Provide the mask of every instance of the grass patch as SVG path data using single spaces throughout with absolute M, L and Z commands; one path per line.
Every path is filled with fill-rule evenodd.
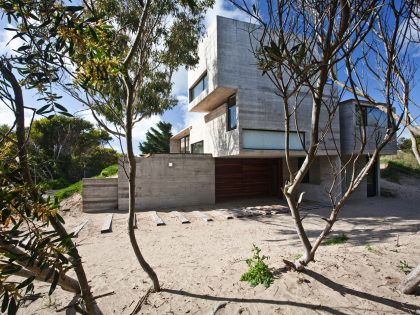
M 326 239 L 323 243 L 323 245 L 328 246 L 342 244 L 347 242 L 348 238 L 344 233 L 341 233 L 340 235 L 332 237 L 333 238 Z
M 54 195 L 59 201 L 63 199 L 67 198 L 75 194 L 76 193 L 81 193 L 82 191 L 82 180 L 72 184 L 69 186 L 64 188 L 57 191 Z
M 387 156 L 381 158 L 381 164 L 387 164 L 386 168 L 381 170 L 381 176 L 386 179 L 393 182 L 399 183 L 401 175 L 410 176 L 420 177 L 420 167 L 412 153 L 399 151 L 397 155 Z
M 109 166 L 102 170 L 100 174 L 94 178 L 100 178 L 109 177 L 117 174 L 118 172 L 118 164 L 114 164 L 114 165 Z
M 410 271 L 414 268 L 410 266 L 409 265 L 405 260 L 401 260 L 403 261 L 400 261 L 398 267 L 400 270 L 401 271 L 406 274 L 410 273 Z
M 57 191 L 54 195 L 59 201 L 72 196 L 73 195 L 77 193 L 82 193 L 82 180 L 79 181 L 74 183 L 64 188 Z M 103 169 L 99 175 L 92 177 L 95 178 L 104 178 L 112 176 L 118 173 L 118 166 L 119 165 L 115 164 L 113 165 L 106 167 L 108 168 Z

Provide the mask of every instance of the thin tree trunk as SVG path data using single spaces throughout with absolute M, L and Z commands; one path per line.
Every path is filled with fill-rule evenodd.
M 33 264 L 29 264 L 30 256 L 20 249 L 12 245 L 1 244 L 0 246 L 4 251 L 12 253 L 18 256 L 15 262 L 26 269 L 22 269 L 17 272 L 13 273 L 13 275 L 24 277 L 26 278 L 33 277 L 37 280 L 44 282 L 52 283 L 53 279 L 52 275 L 54 270 L 53 268 L 47 267 L 42 270 L 39 268 L 37 263 Z M 59 279 L 57 283 L 63 290 L 78 294 L 81 292 L 80 287 L 78 281 L 64 274 L 60 274 Z M 0 268 L 7 265 L 3 264 L 0 264 Z M 49 274 L 51 276 L 48 278 Z
M 399 287 L 399 291 L 405 294 L 410 294 L 414 293 L 415 290 L 418 285 L 420 285 L 420 264 L 410 272 L 402 282 Z
M 83 299 L 85 303 L 88 314 L 96 314 L 95 307 L 95 302 L 83 266 L 81 258 L 76 247 L 74 243 L 68 236 L 67 232 L 61 223 L 56 217 L 51 217 L 50 221 L 53 227 L 61 237 L 66 237 L 67 239 L 65 245 L 68 251 L 69 256 L 72 257 L 72 264 L 79 282 Z
M 16 137 L 17 141 L 19 162 L 21 166 L 22 170 L 22 174 L 25 181 L 32 187 L 33 183 L 30 173 L 30 169 L 28 165 L 28 158 L 26 145 L 25 128 L 24 106 L 23 95 L 22 90 L 18 81 L 12 72 L 4 62 L 1 66 L 1 72 L 5 79 L 9 82 L 12 87 L 14 94 L 15 107 L 16 131 Z
M 27 155 L 25 131 L 24 103 L 22 90 L 18 81 L 10 69 L 9 70 L 5 64 L 1 64 L 1 71 L 6 80 L 10 83 L 13 89 L 15 97 L 15 103 L 16 109 L 15 113 L 16 121 L 16 135 L 18 144 L 19 156 L 19 161 L 22 171 L 24 180 L 31 189 L 34 200 L 38 200 L 40 197 L 33 184 L 30 171 Z M 81 288 L 82 296 L 89 314 L 95 314 L 95 303 L 84 270 L 77 248 L 69 237 L 68 233 L 56 217 L 50 217 L 50 221 L 53 227 L 63 240 L 66 240 L 66 247 L 70 255 L 73 259 L 72 264 L 77 276 Z
M 408 129 L 410 135 L 411 141 L 411 145 L 412 151 L 419 165 L 420 165 L 420 154 L 419 152 L 417 143 L 416 138 L 413 133 L 412 133 L 410 129 Z
M 151 266 L 147 263 L 142 254 L 135 236 L 134 228 L 135 200 L 136 178 L 136 160 L 133 149 L 132 138 L 132 117 L 133 95 L 132 90 L 128 84 L 126 84 L 127 92 L 126 125 L 126 134 L 127 152 L 129 163 L 129 208 L 128 231 L 130 242 L 138 261 L 143 269 L 149 276 L 153 283 L 154 290 L 158 292 L 161 290 L 158 278 Z

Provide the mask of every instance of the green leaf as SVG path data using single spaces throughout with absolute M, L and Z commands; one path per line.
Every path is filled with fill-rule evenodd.
M 68 112 L 68 110 L 63 106 L 57 103 L 55 103 L 55 107 L 57 107 L 60 111 L 64 112 Z
M 30 277 L 25 280 L 16 287 L 17 290 L 23 288 L 27 286 L 31 283 L 32 283 L 35 278 L 35 276 L 31 276 L 33 277 Z
M 8 311 L 8 315 L 15 315 L 17 311 L 17 307 L 16 300 L 12 297 L 9 304 Z
M 85 8 L 82 6 L 68 6 L 64 8 L 66 9 L 64 10 L 69 11 L 75 13 L 75 12 L 83 10 Z
M 4 293 L 3 300 L 1 308 L 1 312 L 4 313 L 6 311 L 9 301 L 9 295 L 8 291 L 5 291 Z
M 37 113 L 35 114 L 43 114 L 45 110 L 49 107 L 51 106 L 48 104 L 44 106 L 43 106 L 35 112 Z
M 54 274 L 54 278 L 53 280 L 48 294 L 51 295 L 54 291 L 57 285 L 59 278 L 59 273 L 56 271 Z

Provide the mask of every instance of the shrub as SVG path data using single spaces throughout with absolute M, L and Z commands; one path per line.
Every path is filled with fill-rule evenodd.
M 54 195 L 59 201 L 69 197 L 75 194 L 76 193 L 81 193 L 82 191 L 82 182 L 81 180 L 77 182 L 72 184 L 71 185 L 56 192 Z
M 103 169 L 98 177 L 109 177 L 117 174 L 118 172 L 118 164 L 113 164 L 115 165 L 111 165 Z
M 250 269 L 240 277 L 240 281 L 247 281 L 253 288 L 259 284 L 263 284 L 266 289 L 270 286 L 273 281 L 273 275 L 264 261 L 269 259 L 269 257 L 264 255 L 260 256 L 261 249 L 254 244 L 252 250 L 253 256 L 245 261 Z

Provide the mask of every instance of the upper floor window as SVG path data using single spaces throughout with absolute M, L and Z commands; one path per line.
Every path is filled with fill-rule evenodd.
M 189 142 L 189 135 L 186 136 L 180 139 L 180 153 L 190 153 Z
M 237 128 L 237 114 L 236 99 L 236 95 L 234 95 L 228 98 L 227 111 L 227 130 L 232 130 Z
M 388 124 L 387 115 L 386 113 L 381 110 L 380 109 L 368 106 L 357 106 L 356 109 L 357 120 L 356 121 L 357 125 L 362 125 L 362 121 L 364 126 L 367 126 L 382 127 L 386 128 Z
M 191 152 L 194 154 L 203 154 L 204 152 L 204 146 L 203 141 L 201 141 L 191 144 Z
M 200 79 L 189 91 L 189 100 L 190 102 L 194 100 L 200 93 L 208 88 L 208 79 L 207 72 L 205 72 L 203 76 Z

